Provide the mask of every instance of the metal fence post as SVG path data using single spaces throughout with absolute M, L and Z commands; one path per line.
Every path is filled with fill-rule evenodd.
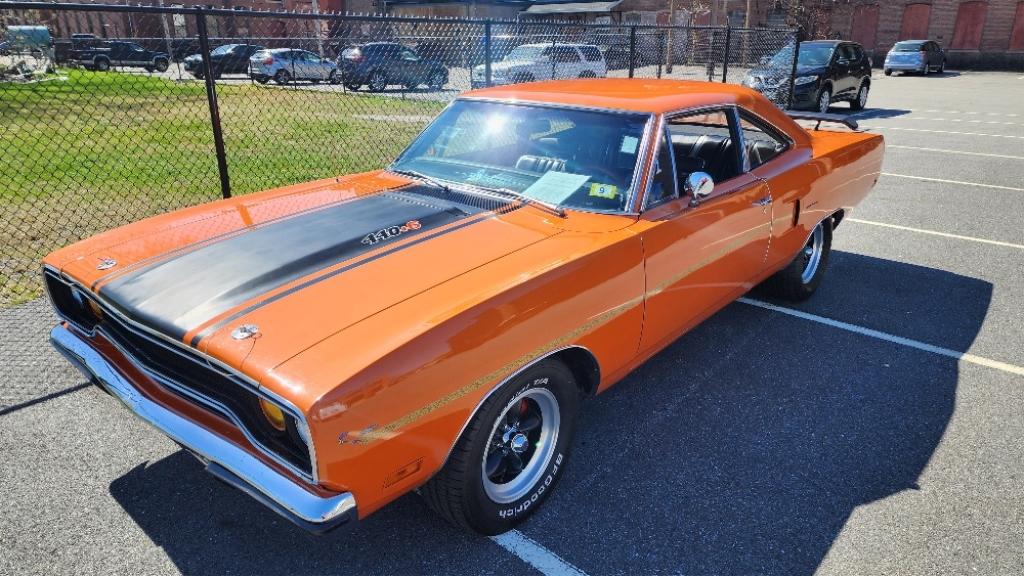
M 636 43 L 636 27 L 632 26 L 630 29 L 630 37 L 629 60 L 629 78 L 634 78 Z
M 722 77 L 722 83 L 727 83 L 727 78 L 729 61 L 731 48 L 731 27 L 727 21 L 726 30 L 725 48 L 724 55 Z
M 222 197 L 228 199 L 231 195 L 227 161 L 221 126 L 218 103 L 211 61 L 207 27 L 205 14 L 202 7 L 195 8 L 196 15 L 197 33 L 199 37 L 200 50 L 202 58 L 204 77 L 216 153 Z
M 795 81 L 797 73 L 799 50 L 799 45 L 800 29 L 798 28 L 793 34 L 793 44 L 794 44 L 792 64 L 790 74 L 790 86 L 786 108 L 792 110 L 795 91 Z
M 490 19 L 485 22 L 484 35 L 484 40 L 485 60 L 484 64 L 485 68 L 485 83 L 488 88 L 492 85 L 492 63 L 491 59 L 492 45 L 492 23 Z

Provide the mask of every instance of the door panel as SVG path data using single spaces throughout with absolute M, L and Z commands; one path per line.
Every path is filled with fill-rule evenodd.
M 660 346 L 676 337 L 711 312 L 749 289 L 751 280 L 763 271 L 769 240 L 770 211 L 757 204 L 768 195 L 767 186 L 751 174 L 743 174 L 719 186 L 714 195 L 695 207 L 689 207 L 689 197 L 680 198 L 645 213 L 643 217 L 652 226 L 642 233 L 646 261 L 647 291 L 645 323 L 641 345 L 642 349 Z

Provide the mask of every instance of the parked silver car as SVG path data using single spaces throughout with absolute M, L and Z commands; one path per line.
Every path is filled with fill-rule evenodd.
M 887 54 L 884 62 L 883 71 L 887 77 L 895 71 L 914 72 L 925 75 L 933 71 L 943 73 L 945 69 L 946 56 L 944 51 L 937 42 L 925 40 L 904 40 L 896 43 Z
M 324 80 L 334 84 L 339 80 L 336 64 L 328 59 L 322 59 L 315 53 L 298 49 L 281 48 L 264 50 L 255 53 L 249 60 L 249 76 L 259 83 L 265 83 L 272 79 L 279 84 L 285 84 L 298 80 L 304 80 L 316 83 Z

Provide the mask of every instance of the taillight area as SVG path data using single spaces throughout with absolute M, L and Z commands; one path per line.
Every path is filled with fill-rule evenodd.
M 273 58 L 272 56 L 268 56 L 263 59 L 262 63 L 265 65 L 269 65 L 273 64 Z

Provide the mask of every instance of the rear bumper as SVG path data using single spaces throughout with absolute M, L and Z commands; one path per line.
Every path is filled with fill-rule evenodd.
M 195 455 L 215 477 L 247 493 L 288 520 L 314 533 L 321 533 L 357 520 L 356 498 L 350 493 L 342 493 L 327 497 L 315 494 L 226 439 L 181 416 L 146 397 L 96 350 L 82 338 L 64 326 L 57 326 L 51 332 L 51 344 L 88 377 L 121 402 L 131 411 Z
M 884 64 L 884 69 L 892 70 L 897 71 L 920 71 L 923 69 L 923 65 L 920 63 L 888 63 L 888 62 Z

